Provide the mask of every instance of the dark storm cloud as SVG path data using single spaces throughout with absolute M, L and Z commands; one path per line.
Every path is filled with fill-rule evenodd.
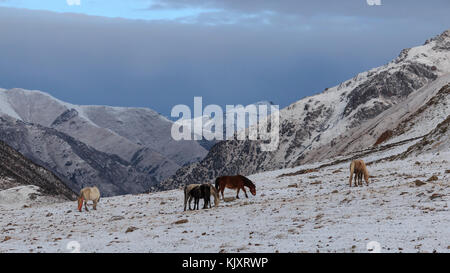
M 285 106 L 305 96 L 310 95 L 352 77 L 357 73 L 385 63 L 397 55 L 401 49 L 421 44 L 427 39 L 450 27 L 449 17 L 438 15 L 449 5 L 443 2 L 434 8 L 435 16 L 427 14 L 410 19 L 406 8 L 396 17 L 383 12 L 378 16 L 346 16 L 351 13 L 349 4 L 331 9 L 324 5 L 323 10 L 333 11 L 333 16 L 323 16 L 317 1 L 283 1 L 284 5 L 271 3 L 280 1 L 239 1 L 212 1 L 213 5 L 204 6 L 204 1 L 198 1 L 196 6 L 178 1 L 159 2 L 160 8 L 202 7 L 206 11 L 193 18 L 183 18 L 173 21 L 148 21 L 119 19 L 4 8 L 0 8 L 0 88 L 18 87 L 43 90 L 61 99 L 80 104 L 101 104 L 150 107 L 167 115 L 176 103 L 193 104 L 193 96 L 204 96 L 204 104 L 246 104 L 261 100 L 270 100 Z M 303 13 L 318 11 L 314 16 L 279 16 L 272 13 L 300 13 L 301 7 L 297 2 L 304 3 Z M 429 2 L 423 2 L 424 10 L 432 10 L 426 6 Z M 261 13 L 254 17 L 250 13 Z

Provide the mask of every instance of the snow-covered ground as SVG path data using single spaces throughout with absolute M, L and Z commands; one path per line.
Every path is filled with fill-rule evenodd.
M 46 195 L 40 192 L 40 187 L 33 185 L 25 185 L 11 188 L 4 190 L 0 190 L 0 207 L 7 208 L 16 208 L 18 209 L 32 206 L 45 205 L 52 204 L 56 202 L 59 202 L 63 199 Z
M 314 166 L 305 166 L 257 174 L 248 177 L 257 184 L 257 195 L 246 198 L 240 193 L 241 199 L 221 202 L 218 208 L 183 212 L 183 192 L 179 190 L 147 194 L 121 196 L 101 199 L 97 211 L 81 212 L 76 211 L 76 202 L 57 203 L 49 205 L 13 208 L 0 204 L 0 252 L 71 252 L 67 247 L 79 244 L 80 252 L 313 252 L 367 252 L 367 244 L 373 240 L 381 244 L 381 252 L 450 252 L 450 215 L 449 211 L 450 185 L 450 153 L 426 154 L 400 161 L 374 163 L 368 166 L 372 178 L 369 186 L 348 188 L 348 163 L 327 167 L 316 172 L 278 178 L 281 174 L 290 173 Z M 225 190 L 226 197 L 233 199 L 235 191 Z M 415 184 L 416 179 L 427 183 L 423 185 Z M 438 178 L 434 181 L 426 181 L 434 175 Z M 175 223 L 187 219 L 186 223 Z

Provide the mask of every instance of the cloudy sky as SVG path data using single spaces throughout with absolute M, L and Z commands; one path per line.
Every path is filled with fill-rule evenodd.
M 386 63 L 398 55 L 401 49 L 423 44 L 425 40 L 450 28 L 450 0 L 381 0 L 381 5 L 368 5 L 379 0 L 325 0 L 321 1 L 283 0 L 50 0 L 43 1 L 26 0 L 0 0 L 0 88 L 18 87 L 45 91 L 60 99 L 78 104 L 96 104 L 120 106 L 149 107 L 169 116 L 172 107 L 180 103 L 192 105 L 194 96 L 203 96 L 204 104 L 247 104 L 267 99 L 283 107 L 305 96 L 312 95 L 352 77 L 358 73 Z

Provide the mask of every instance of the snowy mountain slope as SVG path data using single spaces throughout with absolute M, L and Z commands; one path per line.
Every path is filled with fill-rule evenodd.
M 43 193 L 41 189 L 37 186 L 33 185 L 25 185 L 23 186 L 18 186 L 13 188 L 9 188 L 5 190 L 0 190 L 0 207 L 4 207 L 8 208 L 19 209 L 30 207 L 53 204 L 61 202 L 67 201 L 67 198 L 60 196 L 54 196 Z
M 69 135 L 100 151 L 118 156 L 128 162 L 135 167 L 144 171 L 152 168 L 152 176 L 157 180 L 161 180 L 174 173 L 180 166 L 170 159 L 164 156 L 160 153 L 150 148 L 143 146 L 117 134 L 106 128 L 102 128 L 79 115 L 78 111 L 73 108 L 71 110 L 67 110 L 57 117 L 51 125 L 52 128 Z M 140 157 L 140 160 L 135 160 Z
M 17 203 L 16 200 L 9 199 L 13 196 L 20 196 L 25 197 L 29 196 L 49 198 L 54 201 L 57 200 L 73 200 L 75 197 L 75 193 L 62 181 L 50 171 L 41 166 L 34 163 L 5 143 L 0 140 L 0 203 L 3 204 Z M 12 187 L 14 190 L 9 191 Z
M 420 108 L 406 119 L 401 122 L 394 130 L 394 137 L 387 142 L 397 141 L 413 137 L 415 137 L 427 134 L 450 115 L 450 75 L 446 80 L 448 84 L 443 86 L 439 91 Z
M 206 155 L 207 151 L 195 141 L 174 141 L 171 135 L 172 122 L 166 118 L 149 109 L 143 108 L 128 108 L 100 106 L 82 106 L 83 111 L 89 119 L 98 126 L 108 129 L 130 141 L 158 152 L 180 166 L 200 160 Z
M 430 40 L 421 46 L 403 50 L 399 56 L 388 64 L 359 74 L 353 78 L 314 96 L 305 98 L 285 108 L 280 111 L 280 145 L 275 152 L 261 152 L 258 141 L 226 141 L 216 144 L 202 161 L 178 170 L 175 175 L 163 182 L 164 186 L 169 189 L 178 185 L 198 180 L 207 181 L 216 176 L 236 173 L 247 174 L 295 166 L 337 156 L 343 153 L 361 150 L 373 145 L 386 130 L 383 126 L 395 128 L 402 117 L 396 112 L 405 107 L 404 100 L 411 100 L 410 107 L 419 108 L 441 88 L 448 83 L 448 75 L 450 71 L 450 30 Z M 377 119 L 384 122 L 376 130 L 372 130 L 377 124 Z M 429 128 L 433 129 L 440 118 L 436 118 Z
M 450 148 L 450 115 L 448 115 L 446 119 L 442 122 L 437 125 L 436 128 L 429 133 L 420 141 L 409 147 L 408 150 L 398 156 L 397 158 L 405 158 L 411 155 L 416 155 L 427 152 L 429 153 L 432 152 L 439 153 L 448 151 Z
M 450 101 L 450 94 L 447 87 L 450 82 L 450 73 L 438 78 L 434 81 L 415 91 L 408 96 L 405 100 L 385 111 L 376 117 L 360 126 L 347 135 L 342 135 L 332 148 L 325 146 L 318 148 L 312 158 L 315 160 L 323 160 L 331 154 L 339 155 L 362 150 L 370 147 L 375 144 L 392 144 L 424 136 L 432 130 L 450 114 L 450 108 L 447 106 Z M 311 156 L 307 158 L 311 161 Z
M 257 185 L 257 195 L 234 200 L 235 191 L 225 190 L 225 196 L 229 202 L 221 202 L 218 208 L 183 212 L 183 194 L 181 189 L 155 193 L 102 198 L 96 211 L 78 213 L 75 201 L 22 209 L 0 208 L 0 225 L 5 227 L 0 236 L 0 252 L 70 252 L 66 245 L 75 240 L 80 246 L 80 252 L 246 252 L 368 252 L 367 244 L 372 241 L 379 242 L 382 252 L 449 252 L 450 242 L 449 218 L 450 192 L 450 172 L 446 171 L 450 155 L 448 150 L 437 155 L 430 153 L 409 157 L 404 160 L 385 161 L 368 165 L 372 184 L 362 187 L 348 187 L 348 162 L 327 167 L 309 173 L 280 177 L 280 175 L 298 171 L 302 168 L 316 168 L 321 162 L 300 167 L 256 174 L 248 177 Z M 426 181 L 434 175 L 438 178 L 434 181 Z M 416 180 L 426 183 L 421 185 Z

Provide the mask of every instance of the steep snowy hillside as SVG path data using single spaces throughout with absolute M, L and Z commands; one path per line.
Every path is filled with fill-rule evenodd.
M 62 181 L 51 172 L 41 166 L 37 165 L 12 148 L 4 142 L 0 141 L 0 206 L 16 206 L 31 205 L 39 203 L 52 203 L 67 200 L 73 200 L 76 196 L 74 192 Z
M 403 50 L 395 60 L 383 66 L 359 74 L 353 78 L 314 96 L 305 98 L 280 111 L 280 145 L 275 152 L 262 152 L 258 141 L 226 141 L 216 144 L 202 161 L 178 170 L 175 175 L 163 182 L 163 186 L 169 189 L 191 181 L 207 181 L 219 175 L 240 173 L 245 174 L 296 166 L 307 163 L 334 157 L 347 153 L 363 150 L 374 145 L 384 132 L 392 130 L 429 100 L 433 98 L 441 88 L 450 82 L 450 29 L 435 38 L 429 40 L 422 46 Z M 432 111 L 442 109 L 444 112 L 430 118 L 422 117 L 428 122 L 426 126 L 418 125 L 423 129 L 431 130 L 446 117 L 449 108 L 436 105 Z M 418 135 L 408 131 L 403 134 Z M 445 102 L 449 99 L 445 94 Z
M 73 251 L 67 246 L 80 245 L 80 252 L 247 252 L 368 252 L 367 244 L 374 241 L 380 244 L 380 252 L 450 252 L 450 220 L 449 216 L 450 194 L 450 172 L 448 161 L 450 154 L 448 150 L 439 154 L 429 153 L 400 160 L 376 162 L 385 154 L 373 155 L 364 158 L 369 164 L 370 186 L 348 188 L 348 162 L 317 168 L 321 163 L 294 168 L 256 174 L 248 177 L 256 184 L 257 194 L 246 199 L 241 192 L 241 199 L 234 200 L 235 191 L 225 190 L 226 202 L 221 202 L 217 208 L 183 212 L 183 194 L 181 189 L 164 192 L 101 198 L 98 209 L 80 213 L 76 210 L 76 202 L 68 202 L 29 208 L 11 209 L 0 206 L 0 226 L 4 227 L 0 236 L 0 252 L 68 252 Z M 310 168 L 311 172 L 300 172 Z
M 436 126 L 436 128 L 429 133 L 420 141 L 409 147 L 408 150 L 403 153 L 397 157 L 403 159 L 411 155 L 417 155 L 426 152 L 433 152 L 437 153 L 444 152 L 444 153 L 450 150 L 450 114 L 445 120 Z
M 29 136 L 26 142 L 22 143 L 17 142 L 17 138 L 1 133 L 2 139 L 35 161 L 48 167 L 67 181 L 75 191 L 84 185 L 102 184 L 103 191 L 109 195 L 140 192 L 158 188 L 158 182 L 174 174 L 177 169 L 186 164 L 201 160 L 208 152 L 195 141 L 174 141 L 171 137 L 171 128 L 173 123 L 150 109 L 100 106 L 84 106 L 74 105 L 60 101 L 43 92 L 18 89 L 5 90 L 0 88 L 0 115 L 5 117 L 0 125 L 0 129 L 7 130 L 17 133 L 11 126 L 15 124 L 27 124 L 27 126 L 21 126 L 22 134 Z M 47 129 L 55 129 L 64 136 L 70 136 L 79 143 L 88 145 L 90 153 L 81 156 L 78 149 L 68 141 L 63 145 L 50 139 L 40 135 L 44 132 L 54 132 Z M 106 156 L 116 163 L 111 165 L 107 164 L 101 167 L 94 166 L 97 159 Z M 121 165 L 122 175 L 117 176 L 104 174 L 117 172 L 107 168 Z M 39 150 L 41 146 L 47 147 L 44 152 Z M 128 183 L 136 180 L 129 185 L 120 185 L 120 183 Z M 98 177 L 102 177 L 101 182 L 97 182 Z M 80 162 L 73 165 L 69 162 Z M 127 172 L 133 173 L 130 178 Z M 97 156 L 97 152 L 102 155 Z

